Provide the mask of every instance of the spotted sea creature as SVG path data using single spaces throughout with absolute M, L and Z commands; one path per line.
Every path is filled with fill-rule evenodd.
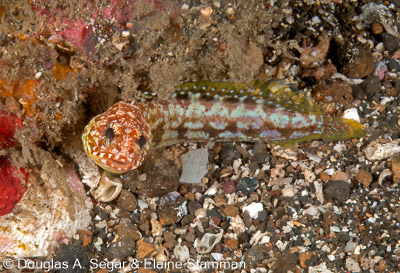
M 200 81 L 180 84 L 173 96 L 168 101 L 156 100 L 156 94 L 146 92 L 143 100 L 131 103 L 120 101 L 114 105 L 104 113 L 97 116 L 91 120 L 84 130 L 82 138 L 85 151 L 100 167 L 112 173 L 123 173 L 134 169 L 141 165 L 149 149 L 170 145 L 180 142 L 237 141 L 251 142 L 256 141 L 274 142 L 280 144 L 288 144 L 315 139 L 322 139 L 339 140 L 362 137 L 364 133 L 360 124 L 356 121 L 337 117 L 333 117 L 323 114 L 313 102 L 303 94 L 293 90 L 286 85 L 276 82 L 233 83 Z

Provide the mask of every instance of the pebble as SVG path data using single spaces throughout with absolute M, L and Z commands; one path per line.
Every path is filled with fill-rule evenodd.
M 379 77 L 375 75 L 371 75 L 367 77 L 361 85 L 368 97 L 371 98 L 376 94 L 380 93 L 381 91 L 381 81 Z
M 141 259 L 153 257 L 157 252 L 153 244 L 145 242 L 144 241 L 143 239 L 137 242 L 137 253 L 136 257 L 140 260 Z
M 228 239 L 225 243 L 228 247 L 234 250 L 237 250 L 239 247 L 239 242 L 237 240 L 233 239 Z
M 121 218 L 117 228 L 117 232 L 116 233 L 121 237 L 125 237 L 130 238 L 135 241 L 138 241 L 142 236 L 138 229 L 137 228 L 134 224 L 132 224 L 131 220 L 130 220 L 126 218 Z
M 387 33 L 383 33 L 382 36 L 382 41 L 384 45 L 385 50 L 392 52 L 400 48 L 400 42 L 398 38 L 392 35 Z
M 373 34 L 378 35 L 382 33 L 383 32 L 383 28 L 382 25 L 376 22 L 373 22 L 371 25 L 371 30 Z
M 221 187 L 224 192 L 228 194 L 232 194 L 233 193 L 237 191 L 235 190 L 237 190 L 235 181 L 231 180 L 227 180 L 229 181 L 224 182 Z
M 61 248 L 57 255 L 55 259 L 57 261 L 61 264 L 62 263 L 69 263 L 67 264 L 72 265 L 78 260 L 81 266 L 74 268 L 74 273 L 84 273 L 89 272 L 90 265 L 89 260 L 87 253 L 85 249 L 81 247 L 76 245 L 71 244 L 65 246 Z M 65 267 L 67 268 L 62 268 L 57 271 L 59 273 L 70 273 L 71 271 L 70 267 Z
M 251 162 L 259 163 L 268 162 L 269 160 L 269 154 L 266 148 L 266 147 L 265 143 L 263 143 L 257 142 L 254 146 L 253 151 L 253 155 L 250 159 Z
M 256 188 L 258 184 L 258 179 L 255 177 L 245 177 L 241 179 L 237 185 L 237 189 L 244 194 L 247 195 L 253 192 Z
M 128 237 L 121 237 L 118 242 L 113 242 L 106 248 L 105 249 L 105 254 L 106 256 L 110 261 L 115 259 L 119 259 L 121 260 L 125 258 L 133 253 L 135 249 L 135 241 Z
M 207 171 L 208 155 L 208 149 L 205 148 L 201 149 L 191 150 L 181 156 L 182 166 L 182 173 L 179 179 L 180 182 L 184 183 L 197 184 L 201 183 L 201 179 L 207 174 L 208 170 Z
M 237 207 L 233 205 L 227 205 L 224 209 L 223 211 L 226 216 L 237 217 L 235 216 L 239 215 L 239 211 Z
M 138 204 L 136 196 L 134 194 L 127 190 L 123 189 L 120 194 L 117 201 L 118 207 L 129 212 L 131 212 L 135 210 L 137 208 Z
M 172 192 L 160 198 L 158 210 L 157 210 L 159 217 L 159 221 L 163 227 L 164 226 L 170 225 L 179 221 L 187 214 L 186 200 L 176 192 Z
M 286 187 L 281 190 L 283 198 L 284 197 L 293 197 L 295 195 L 294 188 L 295 187 L 288 186 L 290 187 Z
M 394 72 L 400 72 L 400 66 L 399 62 L 391 58 L 386 58 L 385 61 L 389 70 L 389 71 Z
M 362 169 L 357 173 L 356 178 L 356 180 L 360 183 L 365 187 L 369 187 L 369 186 L 372 181 L 372 175 L 367 171 Z
M 336 200 L 341 203 L 345 202 L 349 197 L 350 195 L 351 184 L 345 181 L 339 180 L 335 180 L 335 181 L 327 183 L 325 188 L 324 191 L 324 195 L 325 199 L 332 200 Z

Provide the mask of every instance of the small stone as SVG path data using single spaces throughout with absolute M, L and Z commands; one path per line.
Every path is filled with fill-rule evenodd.
M 226 200 L 224 195 L 216 195 L 215 198 L 215 205 L 216 207 L 220 207 L 227 204 L 227 200 Z
M 382 25 L 376 22 L 373 22 L 371 25 L 371 30 L 373 34 L 378 35 L 382 33 L 383 32 L 383 28 Z
M 258 218 L 258 214 L 263 210 L 263 204 L 258 202 L 254 202 L 248 205 L 243 207 L 242 210 L 244 212 L 246 212 L 247 211 L 249 215 L 252 219 L 254 219 Z
M 233 250 L 237 250 L 239 247 L 239 242 L 237 240 L 233 239 L 230 239 L 226 241 L 225 244 Z
M 336 171 L 331 177 L 332 180 L 346 180 L 351 179 L 351 176 L 348 174 L 344 172 L 338 171 Z
M 136 196 L 134 194 L 127 190 L 123 189 L 117 201 L 118 207 L 129 212 L 130 212 L 134 211 L 137 207 L 138 204 Z
M 137 254 L 136 258 L 140 260 L 141 259 L 153 257 L 157 252 L 153 244 L 147 243 L 142 240 L 139 240 L 137 243 Z
M 268 214 L 266 210 L 264 209 L 258 213 L 257 219 L 261 222 L 267 221 L 266 220 L 268 216 Z
M 176 243 L 176 241 L 174 235 L 172 231 L 168 231 L 164 233 L 164 241 L 165 239 L 164 247 L 169 248 L 167 249 L 171 249 L 175 247 Z
M 281 192 L 282 192 L 282 196 L 285 197 L 293 197 L 295 195 L 294 188 L 295 187 L 289 186 L 291 187 L 287 187 L 283 188 Z
M 126 218 L 121 218 L 119 223 L 117 229 L 116 233 L 121 237 L 128 237 L 135 241 L 138 241 L 142 236 L 140 232 L 136 226 L 132 224 L 131 220 L 130 220 Z
M 392 52 L 400 48 L 400 42 L 398 38 L 388 33 L 383 33 L 382 36 L 382 41 L 384 45 L 385 50 Z
M 394 153 L 392 157 L 392 164 L 393 182 L 396 183 L 400 183 L 400 153 Z
M 266 148 L 266 147 L 265 143 L 262 143 L 258 142 L 254 145 L 253 154 L 253 155 L 250 160 L 251 162 L 260 163 L 266 162 L 269 161 L 269 154 Z
M 229 180 L 225 182 L 224 182 L 221 187 L 224 192 L 228 194 L 232 194 L 232 193 L 236 192 L 237 189 L 236 186 L 235 182 L 233 180 Z
M 298 260 L 296 253 L 286 253 L 284 254 L 278 258 L 272 269 L 273 272 L 290 272 L 288 271 L 295 272 L 296 270 L 296 268 Z
M 299 254 L 298 258 L 300 266 L 305 269 L 307 269 L 309 266 L 305 263 L 309 260 L 310 260 L 313 255 L 314 254 L 310 251 L 306 251 L 308 252 L 303 252 Z
M 381 81 L 379 77 L 375 75 L 370 75 L 372 76 L 367 77 L 361 85 L 368 97 L 371 98 L 376 94 L 379 94 L 377 93 L 381 92 Z
M 190 202 L 189 200 L 188 207 L 189 213 L 194 215 L 196 211 L 196 210 L 200 208 L 200 204 L 197 202 L 193 200 L 191 200 Z
M 268 257 L 270 252 L 269 248 L 265 245 L 263 245 L 259 244 L 254 246 L 247 250 L 244 256 L 244 261 L 246 265 L 246 269 L 248 270 L 256 268 L 260 264 Z M 284 272 L 288 272 L 286 271 L 281 271 Z
M 241 179 L 237 185 L 237 189 L 244 194 L 247 195 L 253 192 L 256 188 L 258 184 L 258 179 L 255 177 L 245 177 Z
M 110 261 L 117 258 L 121 260 L 125 258 L 133 253 L 135 249 L 135 241 L 130 238 L 125 237 L 121 237 L 118 242 L 112 242 L 105 250 L 105 254 L 106 256 Z
M 89 272 L 90 264 L 89 259 L 87 253 L 85 249 L 79 246 L 70 244 L 63 247 L 61 249 L 58 253 L 55 259 L 58 262 L 60 262 L 60 264 L 65 263 L 72 265 L 78 260 L 80 264 L 80 266 L 75 268 L 73 272 L 80 273 L 84 273 Z M 68 267 L 60 269 L 56 272 L 63 273 L 68 273 L 72 270 Z
M 369 186 L 372 181 L 372 176 L 368 171 L 361 169 L 356 176 L 356 180 L 360 183 L 365 187 L 369 187 Z
M 389 71 L 396 72 L 400 72 L 400 66 L 399 62 L 391 58 L 387 58 L 385 59 L 385 63 L 386 63 L 389 70 Z
M 79 230 L 78 232 L 80 240 L 82 241 L 82 246 L 85 247 L 91 244 L 92 240 L 92 238 L 93 232 L 92 232 L 88 230 Z
M 226 216 L 237 217 L 235 216 L 239 215 L 239 211 L 237 207 L 233 205 L 227 205 L 224 209 L 224 211 L 223 211 Z
M 186 205 L 184 206 L 185 199 L 177 192 L 172 192 L 162 197 L 161 196 L 158 209 L 159 217 L 159 221 L 163 227 L 164 226 L 170 225 L 177 222 L 183 218 L 188 212 L 183 210 L 187 210 Z
M 327 181 L 331 180 L 331 177 L 325 172 L 321 172 L 319 175 L 319 176 L 323 182 L 327 182 Z
M 336 200 L 341 203 L 345 202 L 349 197 L 350 195 L 351 184 L 345 181 L 340 180 L 336 180 L 334 181 L 326 184 L 326 186 L 324 190 L 324 197 L 327 199 L 332 200 Z

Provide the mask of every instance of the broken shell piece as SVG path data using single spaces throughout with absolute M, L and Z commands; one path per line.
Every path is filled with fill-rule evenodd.
M 387 177 L 392 175 L 392 174 L 391 170 L 387 169 L 385 169 L 380 173 L 378 181 L 379 185 L 382 185 L 382 183 L 385 179 Z
M 365 154 L 369 161 L 370 160 L 382 160 L 390 157 L 394 154 L 400 152 L 399 140 L 397 139 L 398 140 L 393 140 L 392 142 L 381 144 L 375 141 L 370 143 L 365 149 Z
M 180 238 L 178 239 L 178 243 L 175 247 L 173 251 L 175 257 L 181 261 L 182 262 L 184 262 L 190 258 L 189 250 L 187 246 L 185 245 L 181 245 L 182 239 Z
M 223 232 L 222 228 L 220 232 L 221 233 L 215 234 L 207 233 L 203 236 L 201 240 L 200 240 L 197 238 L 194 243 L 194 246 L 199 254 L 205 254 L 210 253 L 216 244 L 219 243 L 222 238 Z
M 101 176 L 98 188 L 94 190 L 93 194 L 94 198 L 98 201 L 105 202 L 109 202 L 113 200 L 118 196 L 121 191 L 122 187 L 122 183 L 116 178 L 115 177 L 111 178 L 108 176 L 106 172 L 103 172 L 102 176 Z

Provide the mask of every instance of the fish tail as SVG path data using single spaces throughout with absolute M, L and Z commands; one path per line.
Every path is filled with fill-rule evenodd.
M 322 125 L 322 133 L 321 138 L 325 139 L 336 140 L 343 140 L 353 138 L 360 138 L 365 136 L 365 134 L 360 123 L 354 120 L 338 117 L 328 117 L 330 116 L 324 118 L 324 121 Z

